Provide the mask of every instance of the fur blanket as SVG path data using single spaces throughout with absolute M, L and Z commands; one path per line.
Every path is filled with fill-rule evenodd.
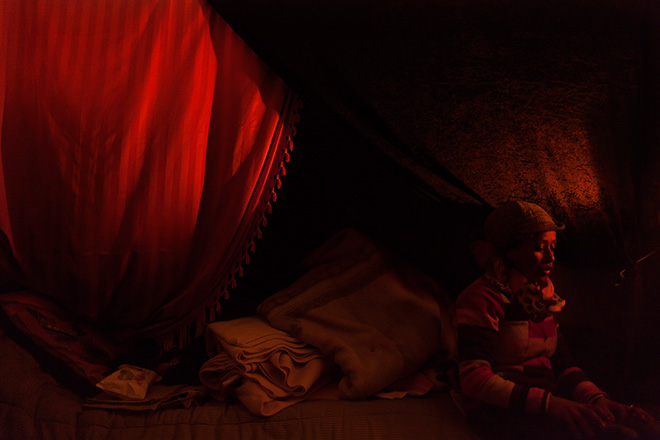
M 431 278 L 418 271 L 355 230 L 348 229 L 339 233 L 307 258 L 308 272 L 291 285 L 265 300 L 258 308 L 258 312 L 274 327 L 288 333 L 313 346 L 339 366 L 343 374 L 338 387 L 341 398 L 360 399 L 373 395 L 394 382 L 418 371 L 433 356 L 438 355 L 449 358 L 455 353 L 455 333 L 451 303 Z

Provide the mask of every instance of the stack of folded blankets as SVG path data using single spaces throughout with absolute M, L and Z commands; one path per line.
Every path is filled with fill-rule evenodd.
M 200 369 L 200 379 L 217 399 L 226 400 L 232 392 L 253 413 L 267 416 L 272 415 L 288 406 L 306 399 L 315 391 L 327 383 L 334 368 L 334 363 L 320 354 L 317 349 L 282 331 L 275 329 L 259 316 L 255 316 L 214 323 L 208 326 L 206 334 L 206 346 L 210 358 Z
M 340 232 L 308 257 L 304 263 L 310 269 L 292 284 L 264 300 L 257 308 L 257 315 L 233 320 L 213 323 L 207 327 L 206 344 L 209 359 L 200 370 L 200 379 L 219 400 L 235 395 L 254 414 L 271 415 L 292 404 L 308 399 L 363 399 L 375 396 L 392 398 L 412 394 L 419 395 L 429 390 L 433 384 L 423 378 L 429 359 L 452 360 L 455 352 L 455 332 L 452 303 L 433 280 L 357 231 L 348 229 Z

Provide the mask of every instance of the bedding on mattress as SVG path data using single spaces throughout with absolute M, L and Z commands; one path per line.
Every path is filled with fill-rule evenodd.
M 101 409 L 85 407 L 83 398 L 60 384 L 42 368 L 33 355 L 18 344 L 4 331 L 0 331 L 0 351 L 2 358 L 0 365 L 0 438 L 27 440 L 47 439 L 132 440 L 194 438 L 217 439 L 340 439 L 344 438 L 361 439 L 476 439 L 455 407 L 448 394 L 443 392 L 431 393 L 425 396 L 391 400 L 373 399 L 354 401 L 306 401 L 287 408 L 270 417 L 257 416 L 251 413 L 241 404 L 211 400 L 202 401 L 188 407 L 135 411 Z
M 86 364 L 85 356 L 60 356 L 43 343 L 48 334 L 40 331 L 78 327 L 61 319 L 64 315 L 54 305 L 36 301 L 28 294 L 2 297 L 5 313 L 21 311 L 10 319 L 4 314 L 0 336 L 0 438 L 25 439 L 107 439 L 192 438 L 227 439 L 309 438 L 320 439 L 350 438 L 415 439 L 438 438 L 469 439 L 474 437 L 446 391 L 437 391 L 444 383 L 428 379 L 430 361 L 449 358 L 454 348 L 449 304 L 431 281 L 353 229 L 339 232 L 306 260 L 308 272 L 290 286 L 267 299 L 257 308 L 262 315 L 215 323 L 207 329 L 208 362 L 201 372 L 202 382 L 222 384 L 214 387 L 154 384 L 144 399 L 122 402 L 100 390 L 90 396 L 88 387 L 76 390 L 74 377 L 89 385 L 87 371 L 76 367 L 76 363 Z M 299 378 L 289 367 L 312 361 L 315 372 L 296 385 Z M 254 390 L 266 377 L 269 381 L 257 396 L 233 392 L 238 384 Z M 60 343 L 77 348 L 81 341 L 59 338 Z M 33 326 L 21 326 L 29 316 L 39 317 Z M 272 385 L 277 378 L 284 380 L 276 394 Z M 59 364 L 66 367 L 58 372 L 53 368 Z M 85 337 L 94 338 L 88 328 Z M 291 356 L 288 360 L 281 356 L 285 352 Z
M 333 236 L 306 259 L 307 272 L 289 286 L 263 301 L 256 309 L 261 316 L 251 316 L 209 324 L 206 333 L 207 352 L 211 358 L 200 368 L 200 379 L 220 401 L 235 395 L 253 414 L 270 416 L 289 406 L 307 399 L 366 399 L 376 396 L 388 398 L 425 394 L 436 386 L 438 375 L 429 361 L 450 361 L 456 348 L 451 302 L 445 298 L 435 282 L 359 231 L 347 228 Z

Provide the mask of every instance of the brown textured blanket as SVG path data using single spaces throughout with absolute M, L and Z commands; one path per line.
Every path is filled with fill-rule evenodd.
M 357 231 L 348 229 L 339 233 L 305 260 L 310 270 L 293 284 L 264 301 L 258 308 L 258 312 L 274 327 L 289 333 L 320 350 L 341 368 L 343 375 L 339 385 L 340 394 L 343 398 L 358 399 L 370 396 L 396 381 L 417 371 L 434 355 L 441 353 L 449 357 L 455 351 L 455 338 L 451 305 L 433 280 L 399 259 Z

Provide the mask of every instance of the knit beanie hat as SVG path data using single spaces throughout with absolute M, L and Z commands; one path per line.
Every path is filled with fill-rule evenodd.
M 518 201 L 510 201 L 495 209 L 487 218 L 484 227 L 484 232 L 487 240 L 489 241 L 499 249 L 502 249 L 510 243 L 516 235 L 530 233 L 564 230 L 565 225 L 554 221 L 547 212 L 537 205 L 533 203 Z

